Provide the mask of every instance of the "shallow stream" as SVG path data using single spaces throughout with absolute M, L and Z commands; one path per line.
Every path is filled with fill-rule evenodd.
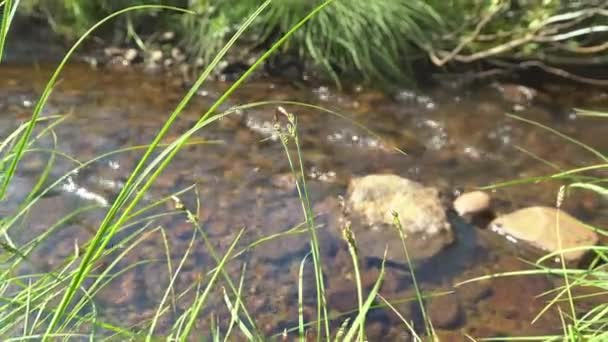
M 563 170 L 596 162 L 591 154 L 546 131 L 504 115 L 509 112 L 542 123 L 604 151 L 608 151 L 607 125 L 600 119 L 575 116 L 573 107 L 608 108 L 608 92 L 567 85 L 546 85 L 544 99 L 515 103 L 494 85 L 452 89 L 444 87 L 415 92 L 405 90 L 391 97 L 366 89 L 346 95 L 327 88 L 300 89 L 280 79 L 246 83 L 222 108 L 258 101 L 273 100 L 298 101 L 325 107 L 343 114 L 345 118 L 302 107 L 286 107 L 296 115 L 309 188 L 319 219 L 329 307 L 335 316 L 358 307 L 351 260 L 343 243 L 324 230 L 323 213 L 345 192 L 350 177 L 376 173 L 394 173 L 439 188 L 448 202 L 456 192 L 511 179 L 551 174 L 556 170 L 539 159 L 546 159 Z M 192 185 L 197 188 L 179 197 L 194 212 L 217 252 L 222 255 L 243 226 L 246 230 L 237 251 L 264 237 L 289 230 L 303 221 L 302 210 L 283 148 L 273 136 L 275 106 L 267 105 L 233 113 L 196 134 L 196 138 L 208 142 L 183 149 L 145 197 L 146 204 Z M 550 310 L 533 324 L 529 324 L 552 297 L 537 297 L 559 283 L 558 279 L 540 276 L 503 278 L 452 288 L 455 283 L 481 275 L 530 268 L 524 260 L 532 260 L 541 255 L 449 214 L 457 236 L 456 242 L 434 258 L 417 263 L 416 272 L 424 292 L 456 291 L 441 299 L 429 300 L 427 308 L 441 336 L 448 341 L 463 341 L 464 332 L 474 337 L 513 336 L 559 332 L 562 326 L 556 310 Z M 124 147 L 148 144 L 186 91 L 176 81 L 134 70 L 95 70 L 84 64 L 69 65 L 43 114 L 68 116 L 55 129 L 57 149 L 81 161 Z M 102 318 L 133 327 L 151 318 L 170 280 L 165 243 L 158 227 L 163 227 L 174 268 L 190 244 L 193 228 L 182 213 L 174 211 L 170 203 L 154 212 L 174 212 L 149 223 L 143 222 L 126 229 L 121 237 L 142 227 L 151 232 L 119 265 L 120 269 L 144 261 L 119 276 L 96 296 Z M 297 326 L 298 268 L 309 249 L 308 233 L 275 238 L 250 249 L 229 264 L 230 275 L 236 283 L 245 262 L 244 299 L 258 329 L 269 336 Z M 115 198 L 143 151 L 137 150 L 107 157 L 74 175 L 38 202 L 12 235 L 20 243 L 33 239 L 74 209 L 87 205 L 105 205 Z M 0 66 L 0 130 L 4 137 L 28 116 L 54 66 L 11 63 Z M 39 272 L 55 268 L 94 232 L 106 209 L 99 208 L 77 216 L 59 229 L 32 256 L 28 266 Z M 492 193 L 497 213 L 532 205 L 554 205 L 560 183 L 539 183 L 501 189 Z M 418 329 L 422 329 L 421 314 L 412 300 L 414 292 L 407 267 L 389 266 L 381 293 L 393 302 L 403 316 L 414 321 Z M 30 190 L 49 159 L 48 151 L 27 153 L 2 213 L 11 212 Z M 170 141 L 191 126 L 230 84 L 206 83 L 165 140 Z M 607 227 L 608 203 L 592 195 L 578 192 L 565 202 L 565 209 L 585 222 Z M 370 340 L 409 340 L 408 333 L 399 317 L 387 309 L 373 310 L 367 322 Z M 174 287 L 177 293 L 196 283 L 216 264 L 199 238 Z M 214 319 L 225 325 L 231 320 L 218 287 L 199 323 L 199 331 L 208 332 Z M 313 269 L 309 261 L 304 271 L 305 317 L 309 322 L 316 317 Z M 370 289 L 379 273 L 377 265 L 369 262 L 362 271 L 363 284 Z M 75 165 L 57 154 L 51 178 L 60 177 Z M 175 303 L 176 314 L 183 312 L 194 298 L 192 292 Z M 165 315 L 156 331 L 165 333 L 176 316 Z M 55 142 L 48 136 L 35 144 L 37 148 L 52 149 Z M 372 134 L 351 123 L 352 119 L 378 135 Z M 348 315 L 334 321 L 337 327 Z M 580 310 L 594 303 L 580 303 Z M 407 155 L 394 151 L 395 145 Z

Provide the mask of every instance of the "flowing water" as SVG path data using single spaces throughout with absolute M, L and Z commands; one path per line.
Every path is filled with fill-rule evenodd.
M 256 80 L 243 85 L 222 108 L 266 100 L 301 101 L 337 111 L 344 118 L 307 107 L 287 106 L 296 116 L 311 199 L 316 211 L 321 214 L 345 193 L 350 177 L 376 173 L 393 173 L 439 188 L 448 199 L 455 191 L 512 179 L 555 173 L 541 158 L 563 169 L 595 163 L 594 155 L 548 132 L 506 116 L 507 111 L 550 126 L 601 150 L 608 151 L 607 124 L 599 119 L 575 116 L 572 107 L 608 108 L 608 92 L 577 88 L 571 85 L 548 86 L 545 99 L 528 104 L 513 104 L 491 85 L 467 89 L 434 88 L 423 92 L 403 91 L 392 98 L 365 88 L 347 95 L 323 87 L 301 89 L 280 80 Z M 200 143 L 184 148 L 143 199 L 148 204 L 194 184 L 198 192 L 189 191 L 179 197 L 198 217 L 214 248 L 221 257 L 241 229 L 246 229 L 237 251 L 265 237 L 289 230 L 303 221 L 302 209 L 282 145 L 272 134 L 276 104 L 239 110 L 195 134 Z M 427 308 L 444 340 L 464 341 L 464 332 L 476 337 L 513 336 L 559 332 L 562 327 L 556 310 L 550 310 L 531 326 L 531 322 L 551 297 L 536 297 L 559 283 L 559 279 L 541 276 L 503 278 L 452 288 L 453 284 L 480 275 L 531 268 L 525 262 L 541 255 L 449 214 L 457 235 L 456 243 L 438 255 L 417 265 L 416 274 L 425 292 L 456 291 L 447 296 L 427 301 Z M 72 64 L 65 71 L 43 115 L 66 115 L 65 121 L 54 127 L 55 141 L 50 134 L 38 141 L 23 161 L 2 212 L 6 216 L 26 196 L 45 167 L 53 148 L 82 162 L 116 149 L 149 143 L 186 91 L 171 79 L 134 70 L 95 70 L 86 65 Z M 175 270 L 186 250 L 190 253 L 175 284 L 176 295 L 197 284 L 216 263 L 200 236 L 189 250 L 193 225 L 169 201 L 147 215 L 171 213 L 135 223 L 120 234 L 122 238 L 140 228 L 147 232 L 142 241 L 119 262 L 116 271 L 124 270 L 94 298 L 101 316 L 108 321 L 134 327 L 152 318 L 170 280 L 169 267 Z M 65 222 L 37 249 L 28 262 L 29 271 L 47 271 L 58 266 L 93 234 L 105 212 L 104 206 L 114 199 L 141 155 L 142 149 L 111 155 L 74 174 L 39 201 L 10 233 L 18 244 L 34 239 L 77 207 L 98 206 Z M 258 329 L 269 336 L 297 326 L 299 265 L 309 250 L 309 236 L 304 232 L 262 241 L 230 262 L 228 269 L 235 284 L 244 273 L 243 297 Z M 0 66 L 0 129 L 3 137 L 28 118 L 53 66 L 12 63 Z M 323 214 L 318 219 L 330 311 L 337 327 L 358 306 L 350 256 L 342 242 L 324 230 Z M 498 213 L 531 205 L 553 205 L 560 183 L 540 183 L 501 189 L 492 193 Z M 381 293 L 393 302 L 402 315 L 422 329 L 420 309 L 411 300 L 415 294 L 407 267 L 389 266 Z M 407 330 L 396 313 L 382 308 L 371 312 L 367 323 L 369 340 L 409 340 Z M 167 143 L 191 126 L 229 84 L 207 82 L 168 135 Z M 566 210 L 589 223 L 607 226 L 608 203 L 592 195 L 578 192 L 565 204 Z M 214 320 L 226 327 L 230 317 L 218 286 L 196 328 L 202 333 L 208 333 Z M 304 270 L 304 315 L 308 322 L 314 320 L 316 307 L 313 269 L 309 258 Z M 195 296 L 192 291 L 172 303 L 173 313 L 162 318 L 156 331 L 166 333 L 176 316 L 186 310 Z M 56 153 L 51 179 L 60 177 L 76 165 L 70 160 Z M 379 274 L 377 264 L 363 264 L 362 282 L 369 290 Z M 589 301 L 580 303 L 580 311 L 594 303 Z M 390 147 L 397 147 L 407 154 L 398 153 Z M 355 125 L 353 120 L 377 134 Z

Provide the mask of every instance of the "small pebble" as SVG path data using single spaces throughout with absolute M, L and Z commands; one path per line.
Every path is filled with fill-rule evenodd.
M 461 216 L 468 214 L 474 214 L 482 212 L 488 210 L 490 207 L 490 196 L 486 192 L 480 191 L 475 191 L 471 192 L 464 193 L 455 199 L 453 203 L 454 210 Z
M 132 62 L 138 57 L 139 53 L 137 49 L 131 48 L 129 49 L 127 49 L 124 53 L 124 57 L 128 62 Z
M 166 42 L 171 41 L 175 39 L 175 32 L 171 31 L 167 31 L 163 33 L 161 37 L 161 42 Z
M 150 52 L 150 61 L 154 63 L 157 63 L 161 61 L 163 57 L 163 52 L 160 50 L 154 50 Z

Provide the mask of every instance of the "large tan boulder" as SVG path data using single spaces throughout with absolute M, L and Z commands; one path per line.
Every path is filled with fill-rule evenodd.
M 549 252 L 554 252 L 559 250 L 559 240 L 561 240 L 561 247 L 564 249 L 595 245 L 598 241 L 598 236 L 584 224 L 564 211 L 554 208 L 537 206 L 521 209 L 497 218 L 490 223 L 490 228 L 498 233 L 508 235 L 519 241 L 523 241 L 533 246 Z M 565 253 L 564 258 L 569 261 L 575 261 L 580 259 L 586 252 L 585 250 L 578 250 Z
M 425 187 L 421 184 L 395 175 L 371 175 L 352 179 L 349 186 L 348 197 L 348 204 L 351 210 L 361 215 L 365 223 L 369 225 L 387 224 L 392 225 L 394 219 L 393 210 L 397 213 L 402 226 L 406 233 L 423 233 L 427 235 L 433 235 L 445 231 L 450 230 L 450 226 L 446 219 L 445 210 L 440 201 L 437 189 L 430 187 Z
M 451 227 L 446 218 L 445 209 L 441 203 L 437 189 L 394 175 L 386 174 L 377 174 L 351 179 L 346 200 L 347 207 L 354 220 L 352 229 L 362 254 L 375 257 L 382 257 L 385 248 L 388 244 L 388 259 L 404 261 L 404 253 L 402 243 L 394 222 L 393 212 L 397 212 L 402 229 L 406 236 L 406 245 L 411 256 L 416 259 L 432 256 L 454 241 Z

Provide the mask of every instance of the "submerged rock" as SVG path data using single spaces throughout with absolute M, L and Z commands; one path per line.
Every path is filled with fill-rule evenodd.
M 370 175 L 364 177 L 352 179 L 349 185 L 346 206 L 354 221 L 352 227 L 360 252 L 365 256 L 382 258 L 386 247 L 388 250 L 387 259 L 394 261 L 398 260 L 404 262 L 404 250 L 397 228 L 394 223 L 394 212 L 398 215 L 402 231 L 406 237 L 406 246 L 411 257 L 417 259 L 430 257 L 436 254 L 454 240 L 450 225 L 447 220 L 444 208 L 441 203 L 437 189 L 430 187 L 425 187 L 421 184 L 395 175 Z
M 523 105 L 532 102 L 538 94 L 538 92 L 536 89 L 517 84 L 512 84 L 506 83 L 498 84 L 498 83 L 493 85 L 501 94 L 504 100 L 510 102 Z
M 463 324 L 465 320 L 464 313 L 461 307 L 458 297 L 454 295 L 445 295 L 433 298 L 428 306 L 428 312 L 430 320 L 435 328 L 446 329 L 454 329 Z
M 501 234 L 505 234 L 548 252 L 554 252 L 559 250 L 559 242 L 561 239 L 561 245 L 562 249 L 566 249 L 587 246 L 594 246 L 598 241 L 598 237 L 596 233 L 586 227 L 586 225 L 562 210 L 548 207 L 542 207 L 538 206 L 521 209 L 514 212 L 497 218 L 490 223 L 490 228 L 495 231 Z M 578 250 L 564 253 L 564 258 L 569 261 L 575 261 L 580 259 L 586 252 L 585 250 Z M 558 228 L 560 238 L 558 241 Z
M 437 189 L 429 187 L 425 187 L 421 184 L 395 175 L 370 175 L 364 177 L 352 179 L 349 186 L 348 195 L 348 204 L 352 212 L 359 214 L 366 225 L 378 225 L 383 224 L 392 225 L 394 220 L 393 212 L 397 213 L 403 229 L 406 234 L 419 233 L 434 235 L 444 231 L 449 231 L 450 227 L 447 221 L 444 209 L 440 201 Z

